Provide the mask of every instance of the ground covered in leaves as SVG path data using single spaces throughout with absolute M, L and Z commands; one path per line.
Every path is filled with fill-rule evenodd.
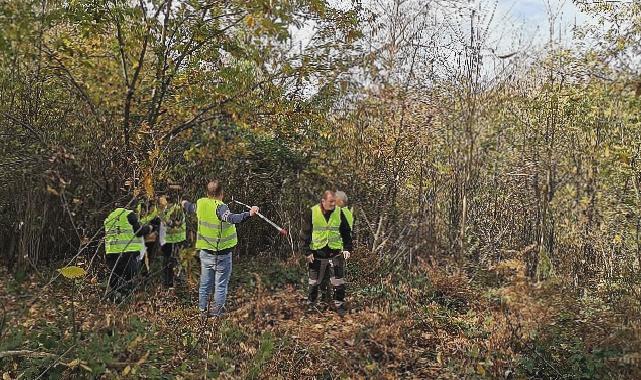
M 288 261 L 236 259 L 230 292 L 230 312 L 223 318 L 203 321 L 196 315 L 197 275 L 188 278 L 172 292 L 160 288 L 158 276 L 152 275 L 140 288 L 133 298 L 119 305 L 103 300 L 104 282 L 100 271 L 76 282 L 75 288 L 62 277 L 49 282 L 52 275 L 41 274 L 17 278 L 3 271 L 0 293 L 4 311 L 0 343 L 0 370 L 4 379 L 63 378 L 168 378 L 185 379 L 208 378 L 284 379 L 387 378 L 641 378 L 638 365 L 641 348 L 638 325 L 628 311 L 639 310 L 637 302 L 607 299 L 608 289 L 590 296 L 575 294 L 559 279 L 534 286 L 523 275 L 523 263 L 516 257 L 496 267 L 481 269 L 479 265 L 457 264 L 444 259 L 421 262 L 410 269 L 392 269 L 363 252 L 348 263 L 350 313 L 342 319 L 332 312 L 320 309 L 306 314 L 303 302 L 306 284 L 304 266 L 295 258 Z

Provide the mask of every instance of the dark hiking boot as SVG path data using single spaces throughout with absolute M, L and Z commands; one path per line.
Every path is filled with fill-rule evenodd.
M 337 313 L 340 317 L 344 317 L 346 315 L 347 311 L 344 304 L 339 304 L 336 309 Z
M 316 302 L 313 302 L 308 300 L 306 303 L 306 311 L 305 309 L 306 314 L 313 315 L 319 313 L 320 311 L 318 310 Z

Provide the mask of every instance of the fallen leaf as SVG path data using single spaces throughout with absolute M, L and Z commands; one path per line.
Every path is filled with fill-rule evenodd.
M 76 266 L 69 266 L 62 268 L 58 269 L 58 272 L 62 274 L 65 278 L 72 279 L 83 277 L 86 273 L 86 272 L 83 268 Z
M 137 365 L 143 365 L 141 364 L 145 363 L 149 356 L 150 352 L 151 351 L 147 351 L 137 362 Z

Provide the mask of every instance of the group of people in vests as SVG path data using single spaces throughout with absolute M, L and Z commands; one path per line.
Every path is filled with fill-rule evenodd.
M 168 288 L 173 288 L 175 276 L 174 272 L 177 262 L 176 256 L 179 249 L 187 240 L 187 231 L 185 217 L 182 207 L 173 194 L 159 197 L 155 204 L 140 203 L 119 206 L 111 212 L 104 222 L 106 259 L 110 272 L 108 281 L 112 297 L 117 299 L 129 294 L 135 287 L 134 278 L 138 272 L 148 273 L 149 267 L 149 253 L 156 251 L 158 246 L 163 256 L 163 285 Z
M 221 182 L 216 180 L 207 183 L 206 195 L 193 203 L 187 200 L 178 201 L 178 197 L 160 197 L 156 205 L 145 210 L 140 206 L 130 208 L 117 206 L 104 221 L 106 259 L 110 272 L 108 284 L 113 295 L 117 298 L 128 295 L 135 287 L 135 277 L 141 268 L 147 267 L 146 254 L 151 245 L 159 243 L 163 256 L 163 284 L 173 288 L 177 249 L 187 240 L 186 214 L 196 214 L 197 226 L 195 247 L 198 251 L 201 268 L 198 307 L 202 317 L 215 317 L 224 314 L 229 280 L 232 270 L 232 253 L 238 242 L 236 225 L 258 214 L 259 208 L 252 205 L 247 212 L 233 213 L 223 201 L 224 192 Z M 315 311 L 319 293 L 325 278 L 331 285 L 326 291 L 333 291 L 334 305 L 338 314 L 342 316 L 346 313 L 345 302 L 346 283 L 344 277 L 345 260 L 349 258 L 352 245 L 353 214 L 345 205 L 347 198 L 343 192 L 334 192 L 329 190 L 324 192 L 320 203 L 315 205 L 304 215 L 301 240 L 309 271 L 308 310 Z M 213 302 L 209 301 L 213 291 Z

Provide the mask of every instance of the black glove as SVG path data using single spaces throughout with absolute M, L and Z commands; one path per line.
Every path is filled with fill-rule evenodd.
M 159 229 L 161 222 L 161 218 L 158 216 L 155 217 L 155 218 L 151 220 L 150 225 L 151 223 L 152 227 L 153 225 L 155 230 L 159 230 Z

